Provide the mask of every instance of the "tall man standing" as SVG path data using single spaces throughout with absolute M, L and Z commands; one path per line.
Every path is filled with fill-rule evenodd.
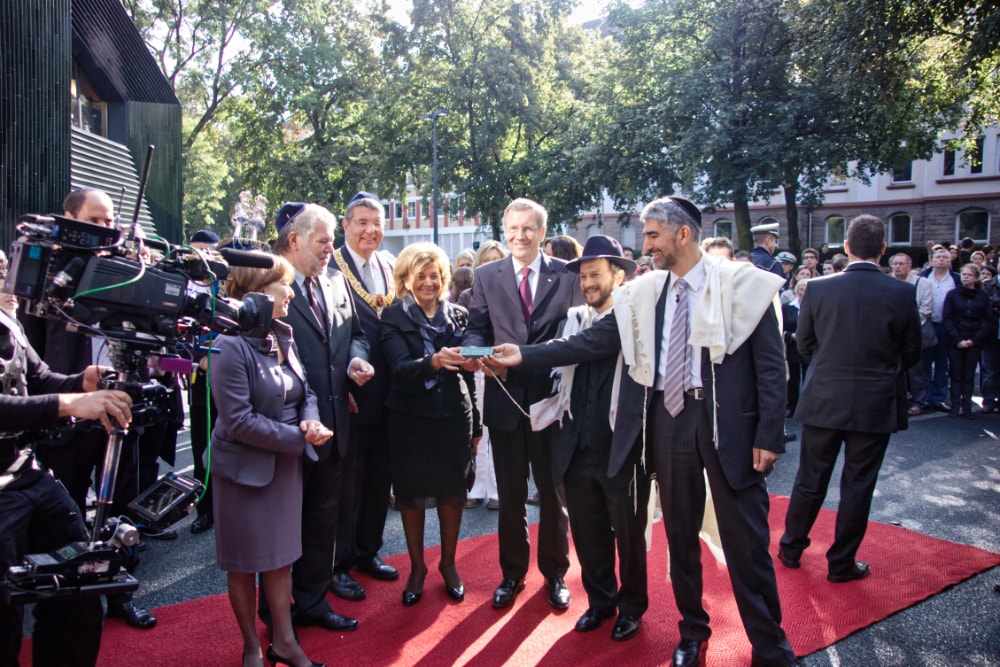
M 383 238 L 384 208 L 377 196 L 367 192 L 359 192 L 348 203 L 342 223 L 345 235 L 345 245 L 334 252 L 329 269 L 331 277 L 338 276 L 346 282 L 370 350 L 369 359 L 375 370 L 374 379 L 365 385 L 352 388 L 351 393 L 356 403 L 356 411 L 351 414 L 351 442 L 345 462 L 332 590 L 338 597 L 349 600 L 360 600 L 366 597 L 365 589 L 353 579 L 349 571 L 354 568 L 376 579 L 390 581 L 398 579 L 398 571 L 379 557 L 388 509 L 390 491 L 388 431 L 384 407 L 388 393 L 391 374 L 386 365 L 381 339 L 381 310 L 392 302 L 394 294 L 392 275 L 394 260 L 378 252 Z
M 923 401 L 928 407 L 947 412 L 951 408 L 943 402 L 949 392 L 949 347 L 943 321 L 943 310 L 945 298 L 948 292 L 961 286 L 960 275 L 951 269 L 952 259 L 949 250 L 938 244 L 932 247 L 930 258 L 931 266 L 921 273 L 921 278 L 928 280 L 933 288 L 933 297 L 931 317 L 938 342 L 924 350 L 922 354 L 922 365 L 926 388 Z
M 547 362 L 562 364 L 589 361 L 621 352 L 628 367 L 620 388 L 608 471 L 624 466 L 639 442 L 659 482 L 670 561 L 670 578 L 680 616 L 681 641 L 673 653 L 674 667 L 704 666 L 711 629 L 702 600 L 703 585 L 699 533 L 703 519 L 708 479 L 735 599 L 752 649 L 752 665 L 795 665 L 796 659 L 781 625 L 781 609 L 769 546 L 769 498 L 764 478 L 784 450 L 782 430 L 786 396 L 784 350 L 773 302 L 782 280 L 743 262 L 731 262 L 703 254 L 700 246 L 701 212 L 684 197 L 664 197 L 649 203 L 642 212 L 644 253 L 652 256 L 656 270 L 627 283 L 614 293 L 614 319 L 606 318 L 575 336 L 538 347 Z M 523 358 L 529 362 L 537 352 L 522 347 Z M 504 364 L 507 349 L 501 349 L 497 359 Z
M 843 273 L 810 281 L 799 313 L 797 343 L 800 352 L 810 365 L 795 416 L 804 423 L 799 468 L 790 500 L 778 555 L 785 567 L 798 568 L 803 551 L 811 544 L 808 536 L 823 502 L 840 449 L 844 444 L 844 462 L 834 541 L 827 553 L 829 582 L 842 583 L 867 577 L 870 565 L 854 560 L 865 533 L 876 481 L 891 434 L 907 425 L 906 370 L 920 360 L 921 336 L 914 286 L 883 274 L 877 264 L 887 245 L 884 221 L 874 216 L 861 214 L 849 223 L 845 247 L 851 261 Z
M 313 204 L 289 203 L 279 209 L 275 225 L 279 232 L 275 245 L 276 253 L 285 257 L 295 269 L 294 297 L 285 320 L 291 326 L 310 388 L 317 394 L 321 421 L 336 435 L 336 446 L 317 448 L 318 461 L 312 462 L 304 459 L 302 535 L 302 556 L 292 567 L 292 592 L 296 610 L 295 621 L 298 625 L 313 625 L 332 630 L 354 630 L 358 621 L 333 612 L 325 596 L 330 586 L 337 528 L 342 468 L 349 448 L 348 379 L 360 385 L 371 379 L 375 371 L 368 361 L 368 347 L 343 278 L 326 276 L 327 264 L 332 253 L 336 218 L 323 207 Z
M 897 253 L 890 258 L 889 264 L 892 276 L 915 286 L 916 299 L 921 328 L 930 320 L 933 308 L 933 288 L 930 281 L 919 276 L 915 277 L 911 275 L 912 265 L 912 258 L 907 253 Z M 908 415 L 917 416 L 923 412 L 926 383 L 922 364 L 918 364 L 912 366 L 907 373 L 910 406 L 908 410 Z
M 531 404 L 546 397 L 550 384 L 546 371 L 518 379 L 517 386 L 508 388 L 512 400 L 487 371 L 483 421 L 490 430 L 500 503 L 498 530 L 502 581 L 494 593 L 493 606 L 500 609 L 509 606 L 523 587 L 530 560 L 525 503 L 528 495 L 529 463 L 540 495 L 540 517 L 537 562 L 549 590 L 548 603 L 562 610 L 570 604 L 570 593 L 563 580 L 568 567 L 568 517 L 561 487 L 553 483 L 551 453 L 555 429 L 551 426 L 540 432 L 533 432 L 525 414 Z M 475 273 L 469 312 L 469 325 L 462 343 L 467 346 L 488 346 L 497 343 L 531 344 L 553 339 L 569 308 L 583 301 L 574 275 L 566 270 L 564 261 L 542 255 L 540 248 L 546 234 L 547 212 L 539 203 L 520 197 L 507 206 L 503 216 L 504 234 L 512 255 L 480 267 Z

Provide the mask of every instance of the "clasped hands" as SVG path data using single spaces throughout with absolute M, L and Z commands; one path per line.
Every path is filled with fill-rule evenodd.
M 374 377 L 375 371 L 374 367 L 368 362 L 356 357 L 351 360 L 348 370 L 348 376 L 358 387 L 362 386 Z
M 316 420 L 304 420 L 300 422 L 300 428 L 304 434 L 306 442 L 315 446 L 320 446 L 333 437 L 334 432 L 326 427 L 320 422 Z

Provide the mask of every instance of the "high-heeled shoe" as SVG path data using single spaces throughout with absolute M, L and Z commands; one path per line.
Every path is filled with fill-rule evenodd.
M 422 596 L 422 591 L 415 592 L 411 592 L 404 590 L 402 594 L 402 604 L 407 607 L 412 606 L 418 603 Z
M 455 601 L 460 602 L 464 600 L 465 592 L 464 584 L 460 583 L 457 587 L 451 587 L 446 584 L 445 586 L 448 597 Z
M 273 645 L 269 645 L 266 654 L 267 660 L 275 667 L 282 664 L 291 667 L 295 667 L 294 663 L 289 659 L 279 656 L 275 651 Z M 326 667 L 326 664 L 317 663 L 310 661 L 310 667 Z

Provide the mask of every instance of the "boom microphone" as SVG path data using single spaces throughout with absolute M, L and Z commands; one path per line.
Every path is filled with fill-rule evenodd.
M 218 251 L 225 260 L 232 266 L 269 269 L 274 268 L 273 256 L 264 253 L 243 251 L 229 248 L 223 248 Z

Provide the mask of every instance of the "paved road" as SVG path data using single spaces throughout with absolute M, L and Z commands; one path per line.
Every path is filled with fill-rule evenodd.
M 939 413 L 913 419 L 909 430 L 893 436 L 873 503 L 872 519 L 1000 553 L 1000 416 L 979 415 L 976 421 L 947 419 Z M 1000 568 L 992 569 L 803 659 L 806 667 L 844 666 L 955 667 L 1000 665 L 1000 594 L 993 590 L 1000 581 Z M 150 542 L 137 575 L 143 581 L 138 598 L 150 608 L 226 591 L 224 576 L 215 566 L 213 533 L 193 535 L 188 531 L 189 518 L 178 525 L 180 537 L 172 542 Z M 772 493 L 789 495 L 797 466 L 798 441 L 792 443 L 769 480 Z M 462 528 L 462 538 L 496 531 L 496 514 L 482 507 L 466 512 Z M 387 555 L 406 551 L 398 513 L 390 511 L 385 537 Z M 189 468 L 191 459 L 187 432 L 181 434 L 178 469 Z M 430 511 L 427 530 L 429 541 L 437 532 L 436 519 Z M 825 507 L 836 508 L 838 489 L 832 488 Z M 799 433 L 799 423 L 789 420 L 789 431 Z M 537 521 L 537 508 L 529 508 L 529 519 Z M 337 608 L 349 614 L 349 604 Z

